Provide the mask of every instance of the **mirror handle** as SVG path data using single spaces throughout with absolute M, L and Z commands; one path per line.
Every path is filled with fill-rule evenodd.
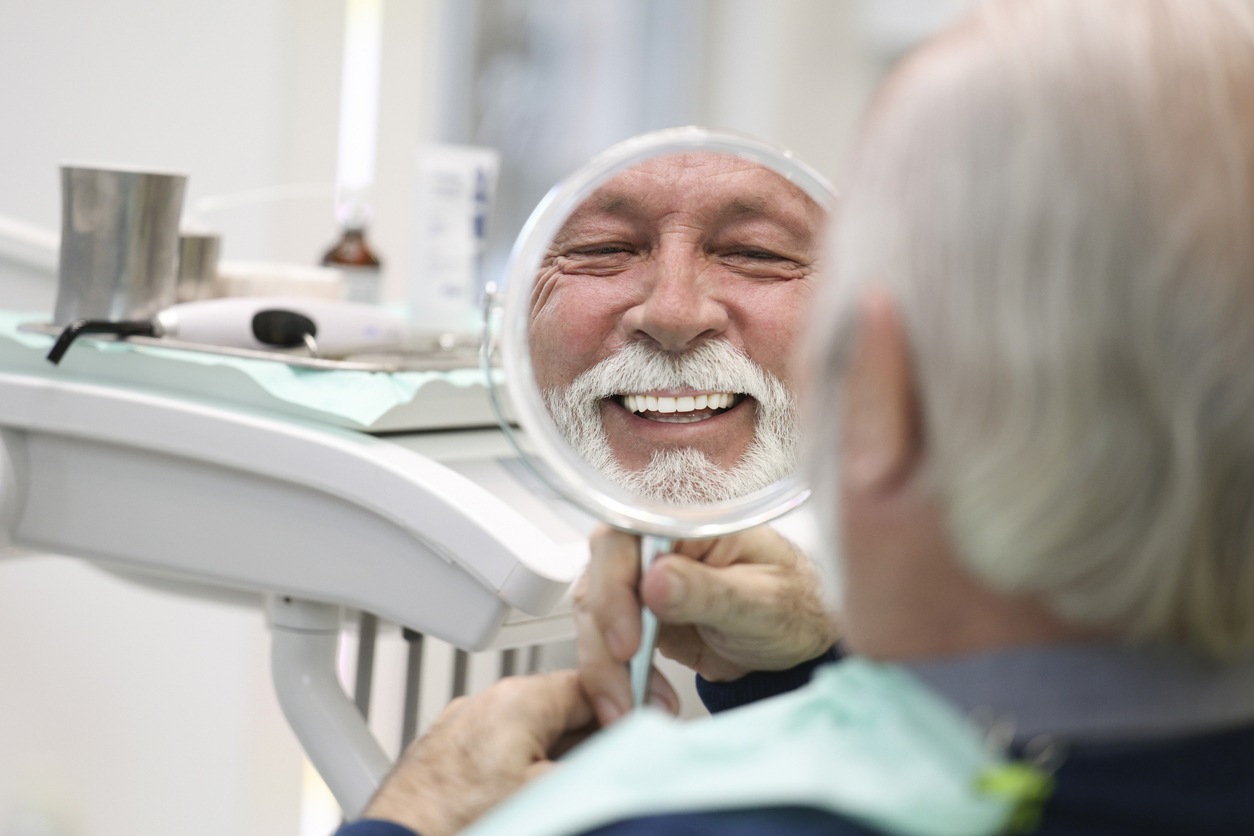
M 657 616 L 646 607 L 642 606 L 642 631 L 640 647 L 630 661 L 629 666 L 630 680 L 634 706 L 638 708 L 644 705 L 647 696 L 653 656 L 657 641 L 658 625 Z M 673 539 L 651 535 L 641 535 L 641 578 L 650 567 L 658 555 L 670 552 L 673 548 Z

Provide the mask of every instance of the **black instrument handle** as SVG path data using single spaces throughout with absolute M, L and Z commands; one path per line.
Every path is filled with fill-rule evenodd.
M 153 320 L 131 321 L 118 321 L 78 319 L 64 328 L 47 356 L 47 360 L 55 365 L 59 363 L 74 341 L 82 334 L 114 334 L 122 337 L 131 336 L 157 336 L 156 324 Z

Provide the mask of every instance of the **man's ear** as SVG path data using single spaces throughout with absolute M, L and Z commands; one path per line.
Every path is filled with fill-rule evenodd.
M 908 479 L 913 473 L 921 458 L 921 418 L 909 348 L 899 310 L 893 298 L 881 289 L 871 288 L 860 299 L 856 352 L 845 384 L 842 452 L 842 479 L 849 487 L 864 491 L 887 490 Z

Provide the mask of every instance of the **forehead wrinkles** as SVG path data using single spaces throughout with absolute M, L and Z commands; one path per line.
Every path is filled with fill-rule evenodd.
M 575 210 L 554 239 L 555 249 L 579 235 L 596 234 L 620 221 L 642 228 L 654 229 L 670 222 L 713 232 L 726 225 L 741 221 L 761 219 L 775 223 L 806 247 L 816 238 L 824 217 L 823 209 L 797 186 L 767 167 L 738 158 L 716 154 L 686 154 L 650 161 L 618 174 L 595 192 Z

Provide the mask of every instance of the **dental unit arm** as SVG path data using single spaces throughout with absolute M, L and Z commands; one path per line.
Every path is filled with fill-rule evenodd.
M 186 586 L 265 598 L 273 636 L 272 672 L 280 704 L 303 747 L 350 819 L 362 810 L 391 764 L 337 680 L 334 657 L 342 607 L 356 608 L 473 651 L 491 644 L 513 612 L 548 616 L 581 571 L 587 548 L 557 543 L 522 512 L 466 477 L 389 438 L 129 388 L 0 372 L 0 549 L 10 546 L 80 557 L 123 575 L 147 578 L 155 585 Z

